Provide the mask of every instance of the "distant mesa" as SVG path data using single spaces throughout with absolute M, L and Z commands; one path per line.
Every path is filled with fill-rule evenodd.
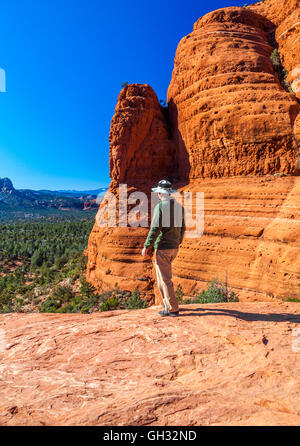
M 38 191 L 27 189 L 15 189 L 12 182 L 9 178 L 0 178 L 0 206 L 1 218 L 3 213 L 9 213 L 22 212 L 25 216 L 24 212 L 46 210 L 77 211 L 96 210 L 97 208 L 96 198 L 98 198 L 98 203 L 102 200 L 97 197 L 104 195 L 107 188 L 100 188 L 96 190 L 80 191 L 54 191 L 42 190 Z
M 0 191 L 8 191 L 15 190 L 13 186 L 13 185 L 12 181 L 8 178 L 0 178 Z

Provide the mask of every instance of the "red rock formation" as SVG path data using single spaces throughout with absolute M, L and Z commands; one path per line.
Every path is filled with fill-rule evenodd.
M 289 73 L 288 78 L 291 84 L 292 89 L 299 99 L 300 95 L 300 41 L 299 37 L 300 29 L 300 9 L 298 0 L 286 0 L 284 3 L 284 8 L 281 0 L 265 0 L 265 2 L 252 6 L 251 9 L 252 9 L 268 18 L 270 20 L 277 26 L 275 34 L 276 43 L 277 43 L 283 65 Z
M 168 174 L 169 166 L 172 159 L 172 144 L 170 140 L 166 118 L 163 112 L 163 108 L 159 103 L 156 95 L 149 85 L 133 84 L 125 87 L 120 93 L 111 126 L 109 137 L 110 145 L 110 171 L 111 181 L 110 190 L 115 191 L 119 184 L 124 183 L 138 190 L 149 190 L 149 184 L 158 180 L 163 176 Z
M 168 91 L 168 101 L 179 154 L 188 153 L 190 167 L 189 178 L 194 179 L 204 177 L 220 177 L 238 175 L 263 175 L 280 171 L 286 173 L 294 172 L 297 154 L 293 131 L 293 124 L 300 108 L 294 96 L 286 92 L 281 86 L 274 72 L 270 58 L 273 49 L 269 42 L 269 37 L 275 27 L 263 17 L 245 8 L 232 8 L 219 9 L 204 16 L 195 23 L 193 32 L 181 40 L 177 48 L 171 82 Z
M 87 315 L 77 314 L 12 314 L 0 315 L 1 343 L 1 349 L 0 425 L 120 425 L 156 425 L 160 426 L 189 425 L 299 425 L 300 381 L 299 341 L 294 330 L 300 325 L 298 303 L 236 303 L 186 306 L 183 312 L 186 316 L 175 319 L 158 317 L 158 307 L 153 307 L 143 310 L 125 310 Z
M 300 65 L 298 9 L 296 0 L 288 0 L 283 7 L 280 0 L 267 0 L 262 3 L 245 8 L 231 7 L 209 13 L 195 23 L 193 31 L 179 43 L 174 62 L 174 68 L 168 92 L 168 105 L 169 115 L 167 121 L 152 90 L 147 86 L 129 85 L 120 94 L 110 133 L 110 165 L 112 182 L 110 190 L 115 192 L 119 183 L 126 182 L 131 188 L 148 191 L 155 181 L 166 174 L 170 176 L 170 164 L 173 176 L 182 190 L 201 191 L 205 193 L 205 220 L 204 235 L 199 240 L 186 238 L 174 263 L 175 284 L 180 283 L 187 294 L 203 288 L 214 276 L 224 280 L 227 271 L 230 283 L 237 291 L 241 299 L 267 300 L 299 295 L 299 273 L 300 255 L 299 244 L 300 222 L 299 209 L 300 197 L 299 170 L 300 104 L 296 97 Z M 95 225 L 89 241 L 88 253 L 89 259 L 87 277 L 98 289 L 110 287 L 116 282 L 123 288 L 131 290 L 135 285 L 151 295 L 153 284 L 151 265 L 140 256 L 140 250 L 147 232 L 145 228 L 100 228 Z M 283 87 L 274 71 L 270 56 L 277 44 L 283 65 L 288 71 L 294 94 Z
M 113 193 L 116 197 L 117 210 L 119 206 L 118 188 L 120 184 L 127 184 L 128 194 L 136 191 L 143 191 L 149 194 L 150 186 L 169 173 L 173 152 L 173 143 L 170 139 L 167 123 L 164 111 L 151 87 L 147 85 L 133 84 L 125 87 L 120 93 L 114 116 L 112 120 L 109 138 L 110 142 L 110 175 L 112 180 L 108 193 Z M 117 283 L 121 288 L 132 289 L 137 285 L 141 290 L 150 292 L 150 298 L 153 285 L 152 266 L 144 262 L 140 255 L 141 246 L 146 236 L 148 229 L 144 228 L 102 228 L 96 223 L 89 239 L 87 279 L 99 289 L 103 288 L 111 288 Z M 106 204 L 106 197 L 100 207 Z
M 175 284 L 180 283 L 186 294 L 193 295 L 196 289 L 203 290 L 214 276 L 225 282 L 226 274 L 230 284 L 239 296 L 240 300 L 255 300 L 266 301 L 274 298 L 299 297 L 299 276 L 300 254 L 299 245 L 300 223 L 300 177 L 291 176 L 283 177 L 272 175 L 258 178 L 252 177 L 227 178 L 215 180 L 195 180 L 188 185 L 188 191 L 204 191 L 205 213 L 204 235 L 198 239 L 190 239 L 186 238 L 173 265 Z
M 224 8 L 208 14 L 197 21 L 191 34 L 181 40 L 176 53 L 172 78 L 168 93 L 171 116 L 179 154 L 188 155 L 190 168 L 189 177 L 193 181 L 185 189 L 205 192 L 205 234 L 198 240 L 186 240 L 174 264 L 175 283 L 180 283 L 187 293 L 206 287 L 206 282 L 214 276 L 225 279 L 227 272 L 231 285 L 235 287 L 241 299 L 270 300 L 273 296 L 280 297 L 299 295 L 299 266 L 300 262 L 299 241 L 300 227 L 299 223 L 300 183 L 297 177 L 233 178 L 223 178 L 227 176 L 263 175 L 296 172 L 298 155 L 297 138 L 299 133 L 298 124 L 300 106 L 294 95 L 284 90 L 274 73 L 270 58 L 272 51 L 272 36 L 275 30 L 273 23 L 246 8 Z M 290 7 L 292 18 L 281 13 L 277 20 L 280 24 L 279 33 L 283 32 L 286 23 L 290 23 L 297 12 Z M 220 181 L 203 181 L 200 177 L 221 177 Z M 282 51 L 289 55 L 289 44 Z M 293 60 L 300 62 L 300 51 Z M 283 10 L 277 6 L 273 11 Z M 263 8 L 269 8 L 266 1 Z

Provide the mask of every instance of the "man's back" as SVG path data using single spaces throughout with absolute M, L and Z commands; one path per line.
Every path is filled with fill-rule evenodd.
M 175 199 L 167 197 L 169 198 L 163 198 L 155 207 L 150 229 L 148 237 L 145 243 L 145 247 L 153 245 L 155 249 L 163 250 L 164 249 L 176 249 L 181 244 L 185 229 L 184 216 L 184 209 Z

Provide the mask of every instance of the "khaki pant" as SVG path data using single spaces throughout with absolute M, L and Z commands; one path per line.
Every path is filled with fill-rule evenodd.
M 157 283 L 160 292 L 163 300 L 164 309 L 169 312 L 176 312 L 179 310 L 177 301 L 175 295 L 174 288 L 172 280 L 172 268 L 171 264 L 177 255 L 178 249 L 167 249 L 163 250 L 155 250 L 155 264 Z

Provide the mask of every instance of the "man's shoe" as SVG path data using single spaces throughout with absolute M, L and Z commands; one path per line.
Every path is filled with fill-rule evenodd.
M 158 313 L 160 316 L 169 316 L 169 312 L 165 310 L 161 311 Z
M 179 315 L 179 311 L 175 312 L 171 312 L 170 311 L 169 316 L 174 317 L 178 317 Z

